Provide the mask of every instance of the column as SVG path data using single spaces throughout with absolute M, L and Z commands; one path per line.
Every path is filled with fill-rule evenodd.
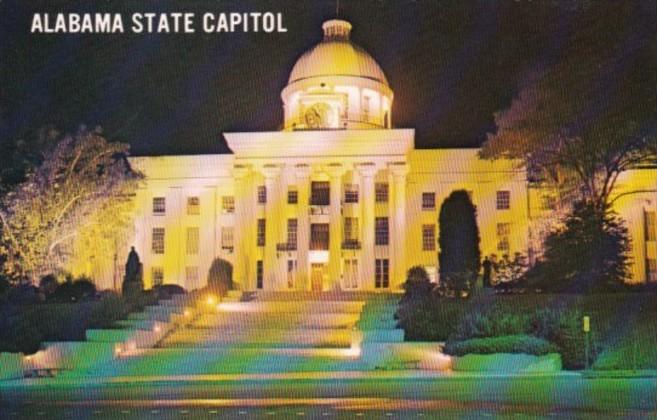
M 275 290 L 279 287 L 278 270 L 277 252 L 276 248 L 279 237 L 278 233 L 281 222 L 281 215 L 277 210 L 277 202 L 281 200 L 279 193 L 278 183 L 280 172 L 280 167 L 276 165 L 265 165 L 262 170 L 265 180 L 266 195 L 265 212 L 266 221 L 265 232 L 265 245 L 263 266 L 264 272 L 264 290 Z
M 303 164 L 298 164 L 296 168 L 297 190 L 298 194 L 297 215 L 297 287 L 301 290 L 309 290 L 310 284 L 308 279 L 309 273 L 309 253 L 310 231 L 309 206 L 310 174 L 311 170 L 310 166 Z
M 359 165 L 358 170 L 361 178 L 362 196 L 358 198 L 362 201 L 361 233 L 362 242 L 361 259 L 359 266 L 361 286 L 365 289 L 374 289 L 374 266 L 375 262 L 374 245 L 374 234 L 375 198 L 374 177 L 376 172 L 376 168 L 374 164 Z
M 330 282 L 329 289 L 334 289 L 340 285 L 341 269 L 342 226 L 341 196 L 342 194 L 342 176 L 344 172 L 342 165 L 338 163 L 334 163 L 327 167 L 327 171 L 330 177 L 330 198 L 329 221 L 329 262 L 328 269 Z
M 408 166 L 404 163 L 396 163 L 388 165 L 393 179 L 393 204 L 389 206 L 390 218 L 392 222 L 391 239 L 391 255 L 392 259 L 391 264 L 392 269 L 391 278 L 391 288 L 399 288 L 405 281 L 407 267 L 406 260 L 406 176 L 408 172 Z
M 252 221 L 249 221 L 249 195 L 247 191 L 247 179 L 249 168 L 241 165 L 235 165 L 233 172 L 233 176 L 235 180 L 234 194 L 235 208 L 233 234 L 235 257 L 234 255 L 233 281 L 237 289 L 245 290 L 248 288 L 247 284 L 248 262 L 248 250 L 246 244 L 249 236 L 246 230 Z

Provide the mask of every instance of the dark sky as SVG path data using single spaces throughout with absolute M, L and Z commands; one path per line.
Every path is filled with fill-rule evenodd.
M 0 140 L 13 141 L 51 123 L 67 131 L 81 124 L 102 126 L 109 138 L 131 143 L 133 154 L 178 154 L 227 152 L 221 132 L 278 130 L 282 120 L 280 92 L 297 57 L 321 39 L 321 22 L 335 16 L 335 0 L 283 0 L 93 1 L 18 1 L 0 0 Z M 582 15 L 592 13 L 588 1 L 531 1 L 341 0 L 340 17 L 353 22 L 352 39 L 368 51 L 382 66 L 394 91 L 393 125 L 416 128 L 417 147 L 471 147 L 479 145 L 494 128 L 494 113 L 507 107 L 522 80 L 532 69 L 558 61 Z M 28 33 L 33 12 L 120 12 L 126 14 L 146 12 L 192 12 L 271 11 L 284 13 L 287 34 L 186 34 L 52 35 Z M 646 1 L 635 13 L 645 13 Z

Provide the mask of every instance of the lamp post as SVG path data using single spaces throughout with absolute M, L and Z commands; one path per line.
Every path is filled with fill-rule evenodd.
M 590 322 L 590 317 L 588 316 L 584 316 L 583 319 L 583 331 L 585 335 L 585 370 L 588 371 L 589 369 L 589 351 L 590 353 L 589 344 Z

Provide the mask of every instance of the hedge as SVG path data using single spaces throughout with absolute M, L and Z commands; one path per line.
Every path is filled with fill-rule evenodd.
M 526 335 L 509 335 L 505 336 L 467 339 L 469 340 L 448 342 L 444 349 L 444 353 L 455 356 L 463 356 L 467 354 L 484 354 L 507 353 L 519 353 L 539 356 L 558 352 L 557 347 L 548 341 L 534 336 Z

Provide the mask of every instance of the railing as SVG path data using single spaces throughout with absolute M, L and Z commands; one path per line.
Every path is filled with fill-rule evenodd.
M 309 208 L 309 214 L 312 215 L 329 215 L 330 211 L 330 206 L 328 205 L 310 205 Z
M 278 243 L 276 246 L 276 250 L 279 252 L 296 251 L 297 249 L 297 244 L 295 243 L 290 243 L 284 242 L 286 243 Z
M 342 242 L 342 249 L 345 250 L 360 250 L 361 248 L 361 244 L 359 241 L 355 240 L 347 240 Z

